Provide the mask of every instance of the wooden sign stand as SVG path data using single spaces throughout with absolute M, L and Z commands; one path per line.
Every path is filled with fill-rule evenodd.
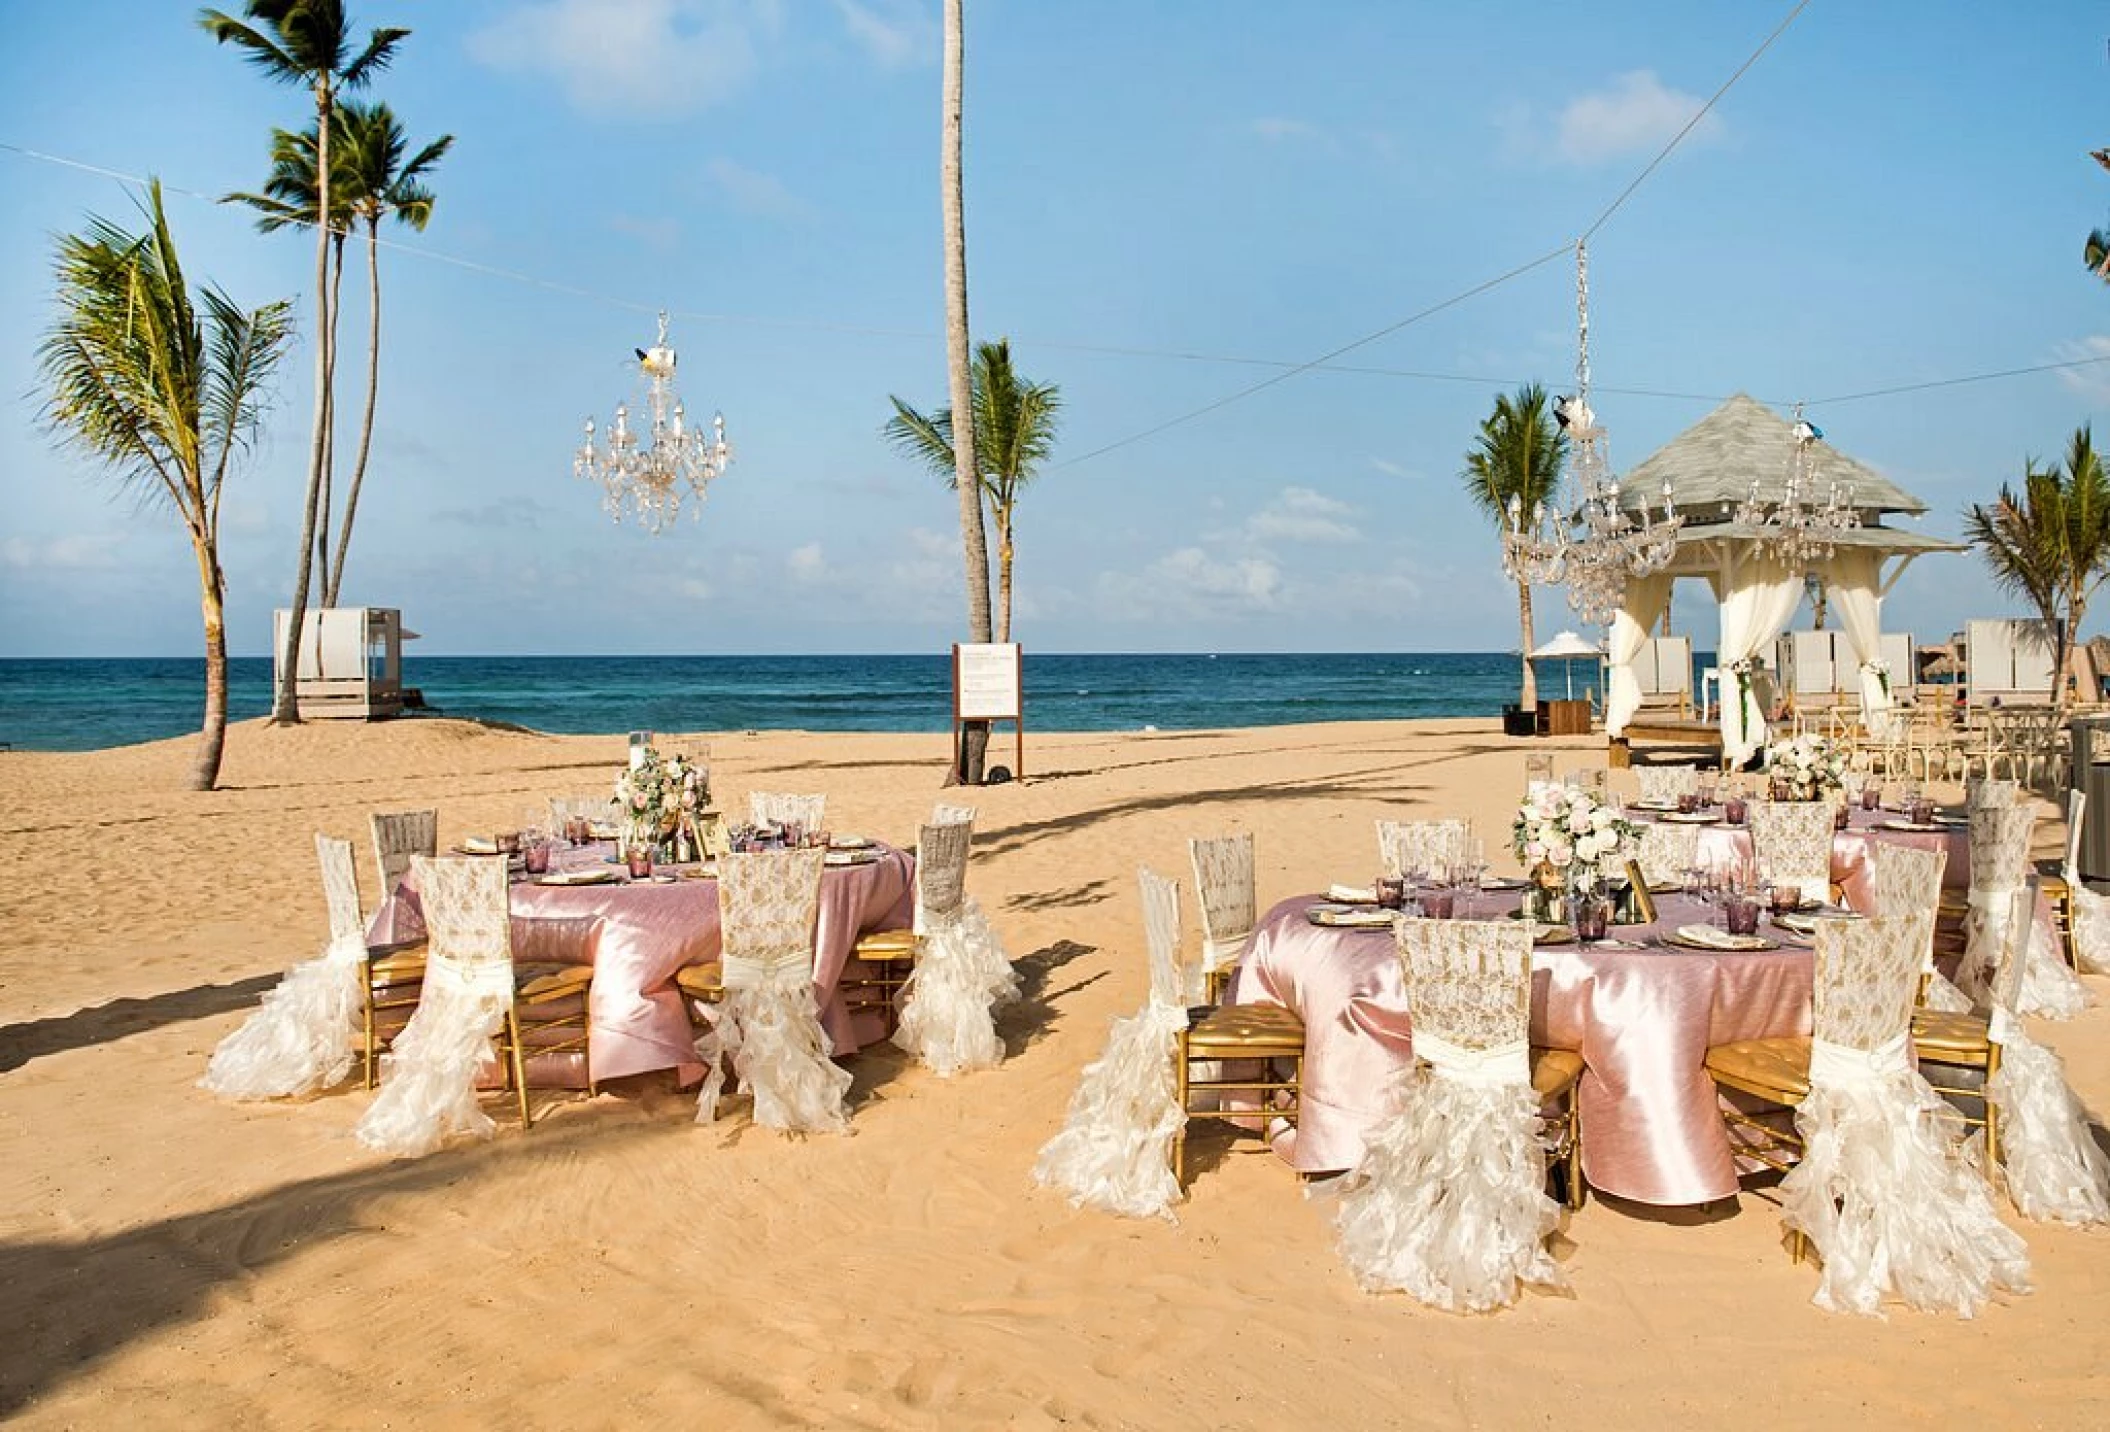
M 1014 780 L 1023 776 L 1022 664 L 1020 647 L 1014 643 L 953 644 L 952 650 L 953 702 L 952 738 L 957 764 L 962 723 L 972 721 L 1011 721 L 1016 729 L 1016 764 L 1012 772 Z

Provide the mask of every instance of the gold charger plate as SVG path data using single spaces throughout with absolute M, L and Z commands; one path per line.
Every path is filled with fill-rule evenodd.
M 1334 928 L 1361 929 L 1386 929 L 1393 924 L 1394 912 L 1375 906 L 1355 906 L 1340 904 L 1315 904 L 1307 908 L 1306 917 L 1312 924 Z
M 1668 947 L 1706 953 L 1754 953 L 1776 951 L 1782 948 L 1781 942 L 1761 936 L 1724 937 L 1725 941 L 1733 938 L 1737 943 L 1712 943 L 1689 939 L 1675 932 L 1670 932 L 1659 937 L 1660 943 Z
M 1894 831 L 1918 833 L 1942 833 L 1951 828 L 1941 823 L 1917 823 L 1899 819 L 1881 821 L 1881 828 Z

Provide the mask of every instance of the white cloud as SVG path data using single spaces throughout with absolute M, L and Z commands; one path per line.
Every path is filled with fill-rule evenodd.
M 940 35 L 927 10 L 906 0 L 878 0 L 874 3 L 863 3 L 859 0 L 834 0 L 849 35 L 881 66 L 894 69 L 920 61 L 936 47 Z
M 1604 89 L 1576 97 L 1558 114 L 1553 149 L 1558 158 L 1570 164 L 1589 165 L 1628 155 L 1654 151 L 1670 140 L 1701 109 L 1701 98 L 1664 86 L 1652 70 L 1639 70 L 1618 76 Z M 1712 112 L 1696 128 L 1693 138 L 1717 138 L 1722 125 Z
M 827 575 L 828 568 L 821 544 L 817 541 L 796 548 L 787 557 L 787 567 L 792 576 L 800 581 L 809 583 L 819 581 Z
M 1372 467 L 1379 472 L 1391 477 L 1404 480 L 1412 480 L 1413 473 L 1402 465 L 1384 458 L 1372 457 L 1370 461 Z
M 656 253 L 667 254 L 673 253 L 679 243 L 679 223 L 671 218 L 646 219 L 622 214 L 613 214 L 606 222 L 611 230 L 635 239 Z
M 1276 541 L 1319 543 L 1351 543 L 1361 539 L 1353 523 L 1357 513 L 1351 506 L 1305 487 L 1293 486 L 1282 489 L 1268 505 L 1252 515 L 1244 526 L 1247 537 L 1257 543 Z
M 119 565 L 119 549 L 127 539 L 123 533 L 90 533 L 63 535 L 41 540 L 13 537 L 0 542 L 0 566 L 22 571 L 84 571 L 113 569 Z
M 758 44 L 779 30 L 779 5 L 770 0 L 534 0 L 509 7 L 501 18 L 469 37 L 471 57 L 497 70 L 553 76 L 575 108 L 660 123 L 721 100 L 742 86 L 756 69 Z
M 1324 130 L 1311 122 L 1283 116 L 1269 116 L 1253 120 L 1250 125 L 1252 132 L 1270 143 L 1323 140 L 1327 137 Z
M 2093 406 L 2110 406 L 2110 334 L 2095 334 L 2076 341 L 2061 342 L 2054 350 L 2054 362 L 2087 362 L 2089 366 L 2058 370 L 2057 376 L 2063 385 L 2087 399 Z
M 1283 574 L 1272 558 L 1259 554 L 1228 558 L 1213 556 L 1198 547 L 1179 548 L 1154 562 L 1147 572 L 1148 582 L 1191 610 L 1202 613 L 1275 611 L 1282 603 Z
M 796 196 L 774 176 L 747 168 L 729 159 L 719 158 L 708 162 L 707 172 L 722 190 L 730 206 L 736 211 L 749 216 L 796 220 L 811 214 L 810 206 Z

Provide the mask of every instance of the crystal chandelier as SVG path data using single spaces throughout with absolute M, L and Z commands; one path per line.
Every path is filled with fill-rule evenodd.
M 628 405 L 618 405 L 603 445 L 596 445 L 596 427 L 591 417 L 584 422 L 584 438 L 574 458 L 574 475 L 600 483 L 605 491 L 603 506 L 614 521 L 622 521 L 627 511 L 655 534 L 678 517 L 684 494 L 693 497 L 692 517 L 698 515 L 710 482 L 721 474 L 732 458 L 722 414 L 715 415 L 709 429 L 689 425 L 674 383 L 676 352 L 667 342 L 668 316 L 663 310 L 658 317 L 658 337 L 652 349 L 635 351 L 648 385 L 649 432 L 644 446 L 630 425 Z
M 1578 335 L 1577 394 L 1555 400 L 1555 413 L 1568 437 L 1573 500 L 1550 511 L 1544 503 L 1526 514 L 1518 497 L 1511 496 L 1503 552 L 1504 569 L 1514 581 L 1567 586 L 1570 605 L 1586 624 L 1607 624 L 1622 605 L 1628 580 L 1658 572 L 1671 562 L 1682 521 L 1674 512 L 1670 483 L 1663 485 L 1661 516 L 1652 516 L 1645 500 L 1632 510 L 1622 505 L 1619 486 L 1610 473 L 1606 434 L 1589 405 L 1587 244 L 1577 241 Z
M 1815 447 L 1824 434 L 1805 419 L 1798 402 L 1793 430 L 1795 443 L 1781 500 L 1768 504 L 1762 499 L 1760 481 L 1754 479 L 1749 497 L 1735 510 L 1735 522 L 1757 529 L 1761 548 L 1792 568 L 1801 568 L 1830 557 L 1841 535 L 1861 525 L 1851 486 L 1829 483 L 1822 502 L 1817 502 L 1814 469 Z

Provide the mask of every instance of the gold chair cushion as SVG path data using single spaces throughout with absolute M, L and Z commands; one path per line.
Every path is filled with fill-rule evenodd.
M 912 930 L 902 929 L 873 932 L 859 937 L 852 952 L 856 958 L 869 961 L 890 961 L 914 958 L 917 947 L 917 938 Z
M 1565 1050 L 1535 1050 L 1531 1051 L 1531 1074 L 1533 1090 L 1542 1098 L 1549 1098 L 1567 1091 L 1580 1077 L 1585 1067 L 1583 1057 L 1577 1052 Z
M 1286 1008 L 1269 1004 L 1245 1004 L 1214 1007 L 1188 1029 L 1187 1051 L 1192 1058 L 1234 1058 L 1242 1056 L 1301 1054 L 1304 1046 L 1304 1027 L 1298 1014 Z
M 1808 1095 L 1811 1040 L 1807 1037 L 1773 1037 L 1733 1042 L 1708 1049 L 1705 1061 L 1706 1072 L 1717 1082 L 1783 1104 L 1797 1104 Z
M 1919 1009 L 1914 1012 L 1910 1035 L 1918 1057 L 1940 1063 L 1982 1065 L 1989 1061 L 1991 1046 L 1989 1024 L 1987 1018 L 1967 1013 Z
M 534 1004 L 581 995 L 590 987 L 593 970 L 588 965 L 541 964 L 515 965 L 516 998 L 523 1003 Z
M 428 946 L 423 940 L 399 945 L 383 947 L 370 951 L 367 967 L 370 984 L 378 986 L 422 980 L 425 971 Z
M 686 966 L 676 971 L 676 984 L 683 994 L 691 998 L 708 1001 L 723 997 L 722 966 L 719 962 L 709 964 Z

